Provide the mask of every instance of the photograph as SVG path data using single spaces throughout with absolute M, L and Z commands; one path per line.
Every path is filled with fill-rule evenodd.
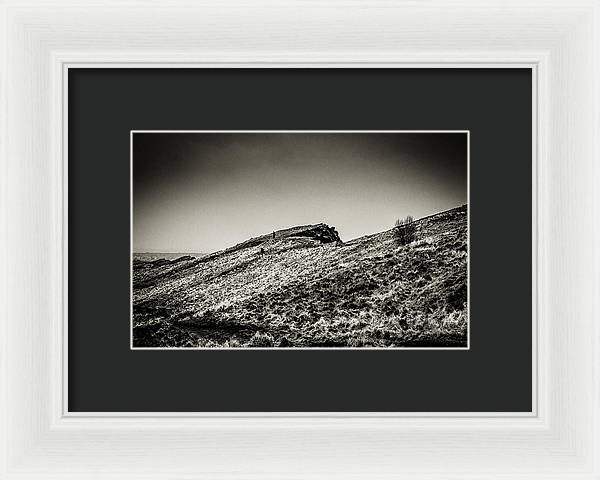
M 130 348 L 140 349 L 469 349 L 469 137 L 469 130 L 395 131 L 316 130 L 224 131 L 130 131 L 131 206 L 131 295 Z

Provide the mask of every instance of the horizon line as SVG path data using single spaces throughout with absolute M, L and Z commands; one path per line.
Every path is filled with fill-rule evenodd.
M 161 253 L 170 254 L 185 254 L 200 253 L 204 255 L 210 255 L 227 250 L 243 243 L 251 239 L 269 235 L 269 233 L 253 237 L 249 237 L 241 242 L 235 244 L 221 249 L 208 252 L 203 252 L 187 250 L 180 250 L 174 251 L 154 249 L 156 251 L 137 251 L 133 249 L 131 251 L 132 254 L 157 254 Z M 435 216 L 466 206 L 468 207 L 468 202 L 462 204 L 424 216 L 414 220 L 413 223 L 421 221 L 431 217 Z M 335 225 L 330 225 L 324 222 L 318 222 L 318 223 L 299 225 L 295 225 L 285 228 L 272 231 L 274 232 L 278 232 L 300 227 L 307 227 L 319 225 L 326 225 L 335 229 Z M 388 229 L 363 235 L 343 241 L 342 239 L 343 244 L 349 242 L 362 238 L 387 232 L 396 227 L 392 227 Z

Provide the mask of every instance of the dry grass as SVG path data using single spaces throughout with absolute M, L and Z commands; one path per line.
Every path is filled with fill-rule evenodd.
M 411 346 L 465 346 L 467 334 L 467 234 L 466 206 L 415 223 L 415 242 L 398 246 L 393 230 L 357 239 L 343 245 L 323 244 L 313 238 L 298 235 L 275 239 L 268 238 L 206 257 L 159 264 L 138 262 L 134 267 L 134 345 L 168 347 L 388 347 Z

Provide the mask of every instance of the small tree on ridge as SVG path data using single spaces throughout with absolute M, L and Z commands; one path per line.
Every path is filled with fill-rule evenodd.
M 413 217 L 409 215 L 403 220 L 397 219 L 395 223 L 394 232 L 395 236 L 397 240 L 400 245 L 406 245 L 412 242 L 415 238 L 416 226 Z

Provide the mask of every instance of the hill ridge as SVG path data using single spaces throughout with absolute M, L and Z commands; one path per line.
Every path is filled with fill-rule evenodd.
M 449 214 L 454 212 L 468 209 L 468 204 L 462 204 L 462 205 L 438 212 L 424 216 L 414 220 L 413 221 L 414 224 L 418 224 L 445 214 Z M 394 231 L 395 227 L 388 228 L 389 229 L 365 235 L 348 240 L 344 243 L 348 244 L 355 241 L 384 234 L 389 233 Z
M 416 240 L 407 245 L 399 245 L 392 229 L 341 243 L 333 227 L 317 224 L 280 230 L 279 239 L 263 235 L 203 258 L 186 257 L 178 261 L 159 264 L 133 263 L 133 333 L 135 346 L 240 347 L 272 346 L 285 347 L 330 346 L 412 346 L 466 345 L 467 317 L 467 206 L 463 205 L 416 220 Z
M 334 232 L 338 236 L 330 241 L 342 241 L 337 232 L 335 227 L 323 222 L 313 224 L 299 225 L 289 227 L 253 237 L 226 248 L 205 254 L 201 257 L 197 257 L 189 253 L 182 253 L 181 257 L 169 259 L 147 260 L 135 260 L 139 262 L 156 262 L 161 263 L 170 262 L 174 263 L 185 257 L 201 258 L 207 261 L 218 255 L 235 251 L 243 248 L 247 248 L 268 241 L 273 233 L 275 233 L 275 239 L 290 238 L 290 234 L 296 232 L 308 231 L 319 228 L 325 228 Z M 414 220 L 415 224 L 446 214 L 463 209 L 467 209 L 467 203 L 459 206 L 424 216 Z M 363 235 L 342 242 L 348 244 L 364 239 L 387 233 L 393 231 L 395 227 L 389 229 Z M 145 252 L 134 252 L 137 253 L 147 253 Z

